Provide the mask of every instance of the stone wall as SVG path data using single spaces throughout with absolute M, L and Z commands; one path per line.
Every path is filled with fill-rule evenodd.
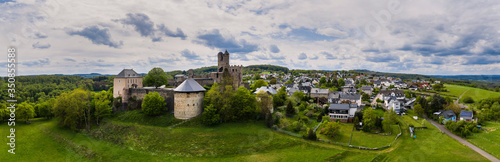
M 131 97 L 137 97 L 138 100 L 143 100 L 146 94 L 147 94 L 150 92 L 158 92 L 160 95 L 161 96 L 165 98 L 165 102 L 169 112 L 172 112 L 174 109 L 174 93 L 173 88 L 169 88 L 153 89 L 140 88 L 134 89 L 136 88 L 130 88 L 128 91 L 129 97 L 123 99 L 124 104 L 125 103 L 128 102 L 128 98 Z
M 175 93 L 174 98 L 175 103 L 174 108 L 174 116 L 178 119 L 189 119 L 197 116 L 201 114 L 203 110 L 203 104 L 204 92 L 189 92 L 187 93 Z

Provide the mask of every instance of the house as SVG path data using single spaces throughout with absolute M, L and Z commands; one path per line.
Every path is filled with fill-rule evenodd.
M 353 86 L 350 85 L 346 86 L 342 86 L 342 92 L 347 93 L 349 93 L 356 92 L 356 88 Z
M 415 85 L 411 85 L 409 88 L 409 90 L 414 91 L 418 90 L 418 87 Z
M 380 81 L 374 81 L 374 84 L 373 84 L 375 88 L 380 88 L 382 84 L 382 82 Z M 375 79 L 374 78 L 374 80 L 375 80 Z
M 457 122 L 456 121 L 456 117 L 455 113 L 451 110 L 446 110 L 448 111 L 445 111 L 441 113 L 440 112 L 440 116 L 444 117 L 443 118 L 443 124 L 444 124 L 449 121 Z
M 340 96 L 340 103 L 345 103 L 356 104 L 357 106 L 361 106 L 361 99 L 362 95 L 358 93 L 341 93 Z
M 468 121 L 473 121 L 473 112 L 471 111 L 461 111 L 460 116 L 460 120 L 463 121 L 470 122 Z
M 254 93 L 256 94 L 261 91 L 267 92 L 268 94 L 273 96 L 273 95 L 277 94 L 276 90 L 271 87 L 267 86 L 263 86 L 261 87 L 256 89 L 256 91 Z
M 340 120 L 340 121 L 345 123 L 349 122 L 353 122 L 353 119 L 357 110 L 358 106 L 355 104 L 330 104 L 330 107 L 328 108 L 329 112 L 330 119 L 333 120 Z
M 374 89 L 370 86 L 362 86 L 361 89 L 362 92 L 366 94 L 372 95 Z
M 340 94 L 343 92 L 337 91 L 330 91 L 328 95 L 328 103 L 332 104 L 333 103 L 338 104 L 336 103 L 340 103 Z
M 381 90 L 380 93 L 382 96 L 381 96 L 384 100 L 388 100 L 390 96 L 394 96 L 399 100 L 403 100 L 405 99 L 405 95 L 403 90 Z
M 398 100 L 395 96 L 391 96 L 387 102 L 386 107 L 387 105 L 387 110 L 392 110 L 396 112 L 396 114 L 401 114 L 404 110 L 404 103 Z
M 315 98 L 326 98 L 328 97 L 329 89 L 313 88 L 312 88 L 310 92 L 310 97 Z

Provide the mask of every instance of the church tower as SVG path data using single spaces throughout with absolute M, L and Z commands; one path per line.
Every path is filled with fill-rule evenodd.
M 225 68 L 229 70 L 228 68 L 230 67 L 229 62 L 229 54 L 227 50 L 224 53 L 220 52 L 218 54 L 218 72 L 223 72 Z

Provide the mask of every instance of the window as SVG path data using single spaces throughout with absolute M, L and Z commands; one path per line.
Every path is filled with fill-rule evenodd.
M 189 106 L 189 104 L 186 105 Z

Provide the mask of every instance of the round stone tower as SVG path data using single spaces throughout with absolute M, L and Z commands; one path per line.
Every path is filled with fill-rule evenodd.
M 201 114 L 203 110 L 203 105 L 204 93 L 205 89 L 193 79 L 187 79 L 176 88 L 174 90 L 174 114 L 175 118 L 180 119 L 190 119 L 197 116 Z

